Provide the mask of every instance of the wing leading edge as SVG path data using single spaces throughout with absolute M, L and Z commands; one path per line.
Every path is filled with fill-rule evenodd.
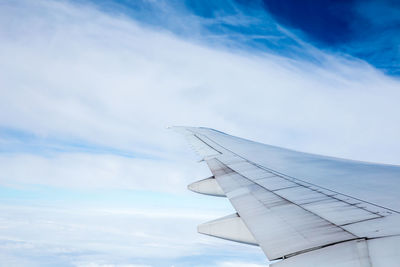
M 277 267 L 328 266 L 351 267 L 390 267 L 399 266 L 397 256 L 400 252 L 400 213 L 397 208 L 400 201 L 400 194 L 385 195 L 373 194 L 371 198 L 363 198 L 362 186 L 356 186 L 354 196 L 350 187 L 342 193 L 335 187 L 328 187 L 341 179 L 331 180 L 336 177 L 346 177 L 355 181 L 348 181 L 347 185 L 364 183 L 363 177 L 368 182 L 373 181 L 373 177 L 382 183 L 386 181 L 400 183 L 400 167 L 363 163 L 308 154 L 261 144 L 228 135 L 208 128 L 174 127 L 188 138 L 189 142 L 207 164 L 213 175 L 198 185 L 194 191 L 211 195 L 226 196 L 238 213 L 199 226 L 199 232 L 230 240 L 251 244 L 258 244 L 270 260 L 281 260 L 271 266 Z M 311 179 L 307 179 L 305 169 L 308 169 Z M 382 204 L 395 202 L 390 207 Z M 323 172 L 321 166 L 328 170 L 327 174 Z M 361 176 L 360 169 L 367 175 Z M 345 166 L 344 170 L 336 169 Z M 296 172 L 301 165 L 302 170 Z M 383 200 L 376 203 L 376 199 Z

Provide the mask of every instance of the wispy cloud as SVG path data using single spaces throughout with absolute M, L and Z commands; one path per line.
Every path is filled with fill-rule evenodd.
M 211 243 L 207 238 L 197 235 L 191 225 L 210 218 L 211 214 L 184 217 L 177 212 L 166 215 L 150 209 L 135 213 L 131 208 L 129 212 L 111 212 L 86 207 L 77 209 L 54 207 L 19 207 L 2 205 L 0 209 L 3 215 L 0 224 L 0 243 L 1 251 L 0 256 L 3 266 L 33 265 L 44 266 L 84 266 L 88 264 L 108 265 L 144 264 L 152 266 L 171 266 L 171 262 L 177 262 L 177 266 L 186 266 L 179 264 L 179 258 L 204 253 L 210 249 L 223 255 L 224 250 L 232 252 L 242 250 L 242 255 L 257 255 L 254 248 L 241 245 L 233 245 L 225 241 Z M 162 219 L 162 224 L 155 223 L 153 218 Z M 216 256 L 210 258 L 215 260 Z
M 217 265 L 219 267 L 263 267 L 261 266 L 265 267 L 268 265 L 254 264 L 246 262 L 231 262 L 227 261 L 229 262 L 222 262 Z
M 179 140 L 165 133 L 163 127 L 175 124 L 205 125 L 269 142 L 317 152 L 330 152 L 340 156 L 365 157 L 369 160 L 396 161 L 395 153 L 400 149 L 391 142 L 398 132 L 395 100 L 398 96 L 398 81 L 384 76 L 365 63 L 318 52 L 322 64 L 316 65 L 307 61 L 294 60 L 266 54 L 234 53 L 184 41 L 168 33 L 155 31 L 144 27 L 126 17 L 113 17 L 86 6 L 76 6 L 63 2 L 44 2 L 35 3 L 19 2 L 21 7 L 15 8 L 16 4 L 3 5 L 3 12 L 2 35 L 2 72 L 1 122 L 3 126 L 21 129 L 42 136 L 56 136 L 64 139 L 71 138 L 122 149 L 133 149 L 139 152 L 150 152 L 154 154 L 174 149 Z M 371 155 L 346 151 L 358 149 L 362 145 L 373 145 L 376 153 Z M 364 132 L 364 144 L 354 143 L 360 131 Z M 296 131 L 298 139 L 288 138 L 292 131 Z M 374 145 L 377 139 L 381 142 L 378 147 Z M 394 125 L 389 129 L 385 128 L 387 124 Z M 253 125 L 269 125 L 260 128 Z M 349 147 L 345 151 L 339 147 Z
M 346 46 L 347 50 L 366 59 L 377 67 L 383 69 L 389 74 L 400 75 L 400 38 L 398 34 L 400 25 L 400 4 L 395 1 L 388 1 L 359 1 L 354 8 L 358 16 L 363 19 L 353 21 L 352 25 L 356 33 L 356 40 Z M 364 33 L 368 31 L 368 35 Z
M 201 166 L 193 160 L 184 162 L 173 159 L 154 159 L 132 158 L 115 155 L 105 155 L 89 153 L 73 153 L 63 152 L 53 154 L 49 156 L 44 156 L 28 154 L 10 154 L 6 153 L 0 154 L 0 169 L 2 169 L 0 176 L 0 185 L 36 184 L 74 188 L 118 188 L 144 190 L 154 190 L 168 192 L 172 192 L 181 191 L 192 178 L 206 176 L 210 173 L 205 166 Z
M 146 265 L 130 264 L 104 264 L 92 263 L 88 262 L 90 263 L 79 263 L 78 262 L 77 267 L 151 267 L 150 265 Z

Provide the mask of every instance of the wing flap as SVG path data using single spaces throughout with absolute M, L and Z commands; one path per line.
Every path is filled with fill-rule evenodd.
M 286 259 L 270 265 L 272 267 L 318 267 L 322 266 L 327 267 L 394 267 L 399 265 L 398 256 L 400 253 L 400 236 L 394 236 L 393 237 L 389 237 L 366 240 L 366 239 L 352 241 L 341 243 L 305 253 Z
M 292 257 L 271 265 L 271 267 L 318 267 L 322 266 L 327 267 L 372 267 L 369 256 L 368 246 L 366 240 L 356 240 L 338 244 Z
M 306 251 L 346 240 L 356 239 L 357 237 L 323 219 L 284 199 L 273 192 L 267 190 L 261 186 L 250 181 L 234 171 L 216 159 L 210 159 L 207 163 L 221 187 L 252 233 L 269 259 L 276 259 L 293 255 L 302 251 Z

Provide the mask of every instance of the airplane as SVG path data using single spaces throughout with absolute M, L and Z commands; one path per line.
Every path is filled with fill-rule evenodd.
M 400 166 L 362 162 L 306 153 L 259 143 L 237 137 L 210 128 L 174 126 L 173 129 L 183 134 L 206 163 L 211 171 L 212 176 L 190 184 L 188 188 L 195 192 L 212 196 L 227 197 L 237 213 L 199 225 L 198 232 L 202 234 L 252 245 L 260 246 L 269 261 L 272 261 L 271 267 L 400 267 Z

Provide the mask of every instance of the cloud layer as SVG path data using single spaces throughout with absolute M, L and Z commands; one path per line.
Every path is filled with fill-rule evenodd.
M 388 156 L 400 149 L 392 141 L 398 134 L 398 120 L 397 115 L 398 81 L 387 77 L 362 62 L 328 55 L 316 50 L 322 63 L 316 64 L 265 54 L 237 53 L 184 41 L 166 32 L 155 31 L 125 17 L 114 17 L 100 12 L 89 6 L 77 6 L 62 2 L 39 1 L 35 3 L 22 2 L 3 4 L 1 52 L 4 59 L 1 65 L 1 110 L 0 121 L 3 127 L 15 128 L 44 137 L 78 140 L 140 152 L 161 153 L 175 148 L 177 141 L 171 142 L 171 135 L 166 134 L 164 127 L 175 124 L 201 125 L 213 127 L 280 145 L 291 146 L 300 149 L 362 158 L 366 153 L 345 153 L 363 146 L 374 146 L 375 156 L 366 155 L 366 160 L 396 161 L 398 157 Z M 364 133 L 359 141 L 360 132 Z M 296 134 L 296 140 L 290 137 Z

